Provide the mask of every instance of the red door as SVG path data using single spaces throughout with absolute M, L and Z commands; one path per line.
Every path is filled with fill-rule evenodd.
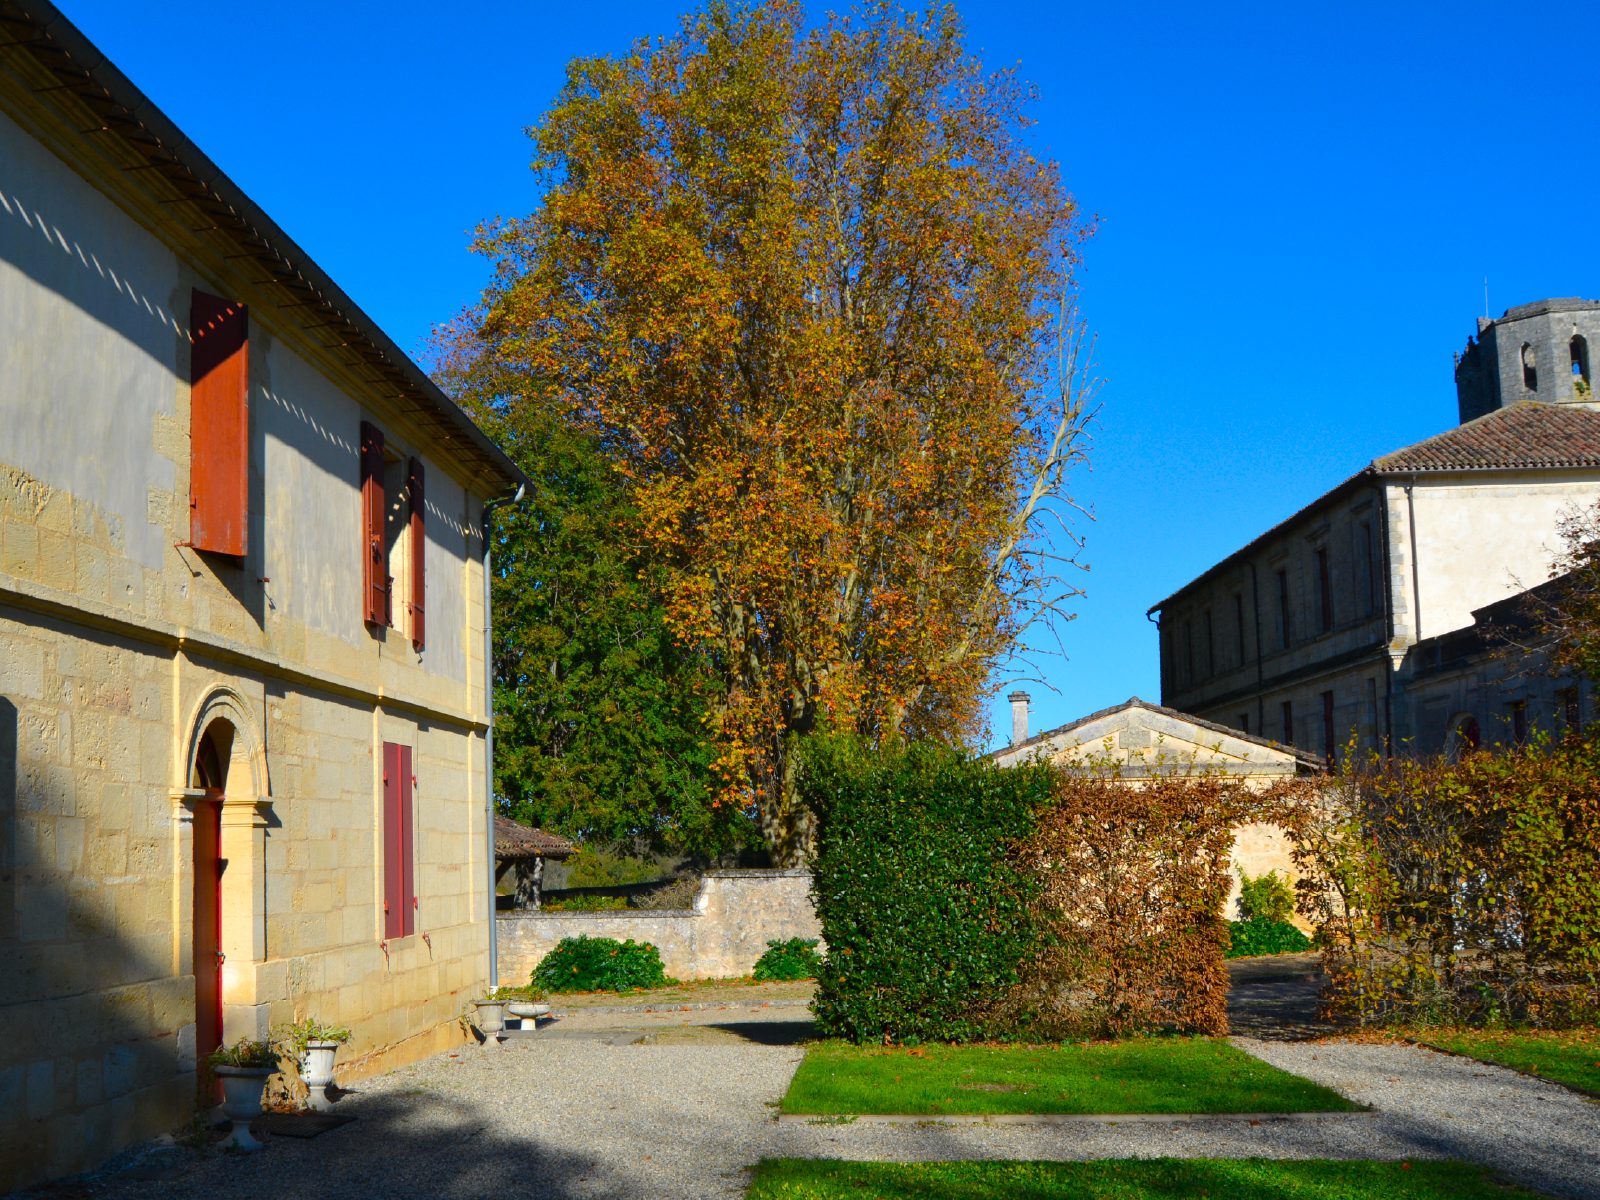
M 197 804 L 194 819 L 193 960 L 195 983 L 196 1043 L 197 1060 L 203 1065 L 207 1056 L 221 1044 L 223 1027 L 222 990 L 222 969 L 224 958 L 220 947 L 221 880 L 224 863 L 220 856 L 221 790 L 207 789 L 206 800 Z M 206 1085 L 210 1075 L 203 1069 L 199 1072 L 203 1099 L 217 1089 L 214 1083 Z

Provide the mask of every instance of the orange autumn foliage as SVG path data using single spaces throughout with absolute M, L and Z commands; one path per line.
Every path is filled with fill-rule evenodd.
M 1012 651 L 1033 621 L 1050 622 L 1076 589 L 1061 573 L 1076 552 L 1063 473 L 1084 451 L 1080 328 L 1065 313 L 1077 243 L 1087 232 L 1054 164 L 1036 159 L 1022 141 L 1029 90 L 1010 73 L 987 74 L 965 48 L 953 9 L 907 14 L 883 4 L 807 27 L 797 3 L 776 0 L 746 8 L 717 4 L 686 18 L 677 35 L 570 65 L 565 91 L 531 134 L 546 191 L 536 212 L 482 229 L 477 248 L 495 262 L 495 279 L 469 325 L 475 353 L 542 382 L 561 409 L 596 433 L 630 482 L 650 557 L 666 569 L 665 602 L 677 637 L 709 649 L 727 688 L 712 731 L 728 800 L 755 806 L 778 860 L 802 860 L 813 835 L 796 790 L 796 739 L 827 723 L 869 736 L 961 739 L 975 733 L 991 665 Z M 1062 551 L 1043 536 L 1053 514 Z

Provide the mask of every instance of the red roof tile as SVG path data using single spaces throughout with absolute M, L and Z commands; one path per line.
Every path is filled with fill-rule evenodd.
M 1379 474 L 1447 470 L 1600 467 L 1600 413 L 1576 406 L 1526 402 L 1493 411 L 1472 421 L 1374 460 L 1371 468 Z
M 495 818 L 495 856 L 498 861 L 534 858 L 564 859 L 576 852 L 576 846 L 566 838 L 537 828 L 530 828 L 498 815 Z

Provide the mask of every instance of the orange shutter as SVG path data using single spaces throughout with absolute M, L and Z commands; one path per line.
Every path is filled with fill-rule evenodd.
M 422 462 L 413 456 L 409 462 L 410 523 L 410 579 L 411 639 L 416 649 L 420 651 L 425 643 L 425 499 Z
M 381 431 L 367 422 L 362 422 L 360 455 L 361 477 L 363 587 L 364 620 L 373 624 L 386 625 L 390 623 L 386 544 L 385 539 L 384 439 Z
M 196 549 L 241 557 L 246 554 L 248 494 L 248 324 L 246 307 L 194 289 L 191 300 L 191 515 L 190 544 Z

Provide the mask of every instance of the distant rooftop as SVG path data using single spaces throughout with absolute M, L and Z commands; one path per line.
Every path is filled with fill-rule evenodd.
M 1182 593 L 1256 549 L 1329 500 L 1367 481 L 1412 473 L 1528 470 L 1600 469 L 1600 412 L 1577 406 L 1522 402 L 1494 410 L 1469 422 L 1380 457 L 1191 580 L 1148 610 L 1153 613 L 1167 606 Z

